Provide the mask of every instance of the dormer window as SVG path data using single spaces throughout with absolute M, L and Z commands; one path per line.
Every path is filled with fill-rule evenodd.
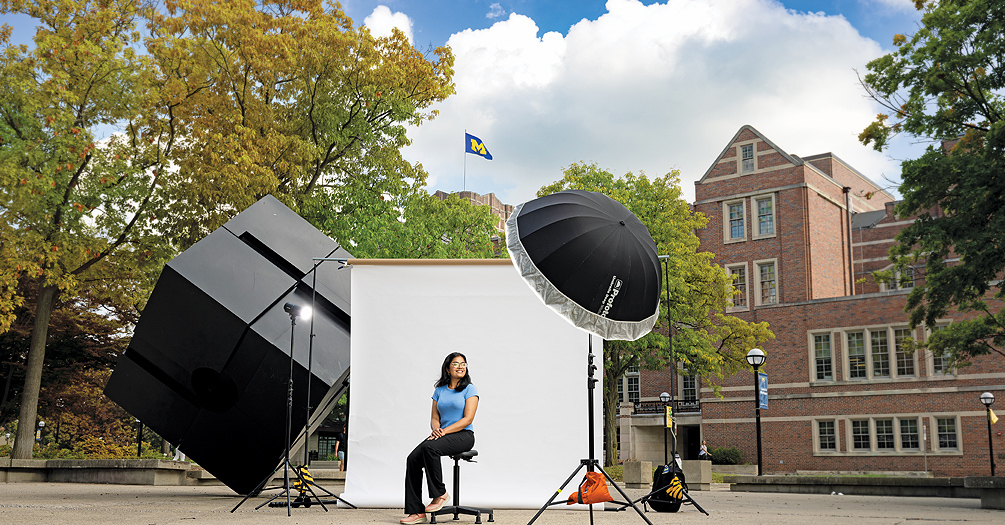
M 741 145 L 741 174 L 750 173 L 755 170 L 754 155 L 754 151 L 753 144 Z

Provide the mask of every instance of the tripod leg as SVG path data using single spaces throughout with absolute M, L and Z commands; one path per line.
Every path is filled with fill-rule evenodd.
M 585 462 L 580 464 L 560 487 L 542 507 L 528 523 L 527 525 L 531 525 L 547 508 L 578 473 L 586 464 Z
M 595 465 L 600 472 L 602 472 L 608 481 L 621 495 L 648 525 L 653 525 L 651 521 L 647 517 L 632 501 L 631 499 L 620 487 L 602 467 L 599 463 L 594 460 Z
M 264 486 L 267 482 L 275 474 L 275 470 L 271 475 L 262 480 L 257 487 L 243 498 L 230 512 L 233 513 L 254 494 L 258 494 L 262 491 Z
M 318 502 L 327 513 L 328 510 L 324 503 L 315 493 L 311 487 L 314 486 L 313 482 L 307 482 L 304 478 L 301 473 L 298 469 L 294 469 L 294 472 L 302 485 L 300 485 L 306 487 L 306 488 L 312 498 Z
M 285 495 L 287 496 L 288 503 L 286 508 L 290 509 L 289 500 L 289 494 L 290 490 L 288 474 L 288 470 L 284 471 L 284 479 L 285 481 L 281 491 L 265 502 L 256 507 L 255 506 L 255 511 L 267 505 L 273 501 Z M 284 463 L 284 469 L 288 469 L 291 467 L 288 461 Z
M 334 498 L 337 502 L 341 502 L 354 509 L 358 509 L 356 506 L 337 495 L 329 491 L 323 487 L 313 482 L 310 482 L 309 485 L 318 489 L 328 496 Z
M 707 516 L 709 516 L 709 513 L 698 504 L 694 499 L 690 497 L 689 492 L 688 494 L 685 490 L 684 495 L 687 499 L 694 507 Z

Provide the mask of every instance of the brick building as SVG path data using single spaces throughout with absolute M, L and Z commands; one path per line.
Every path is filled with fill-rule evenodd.
M 785 152 L 753 128 L 745 125 L 735 134 L 696 185 L 695 210 L 709 217 L 708 227 L 697 232 L 703 250 L 715 253 L 715 261 L 734 277 L 739 294 L 730 313 L 750 321 L 767 321 L 777 338 L 762 345 L 768 360 L 760 370 L 770 375 L 769 408 L 761 411 L 764 473 L 791 473 L 797 471 L 929 471 L 941 476 L 988 475 L 989 457 L 985 410 L 977 397 L 988 390 L 1005 400 L 1005 362 L 999 356 L 976 359 L 971 367 L 953 371 L 928 351 L 908 352 L 903 350 L 903 338 L 925 339 L 930 329 L 910 329 L 904 307 L 915 277 L 912 270 L 889 284 L 875 282 L 872 272 L 891 268 L 887 255 L 897 233 L 912 221 L 894 216 L 892 196 L 830 152 L 801 158 Z M 711 447 L 737 446 L 749 463 L 756 463 L 753 372 L 748 371 L 722 381 L 722 399 L 690 377 L 677 381 L 677 395 L 687 402 L 678 408 L 678 448 L 685 459 L 695 459 L 701 438 Z M 662 415 L 644 413 L 669 385 L 669 373 L 640 371 L 622 386 L 629 402 L 622 404 L 620 427 L 621 459 L 663 460 Z M 995 451 L 1005 453 L 1002 424 L 993 429 Z M 964 317 L 956 314 L 939 321 L 936 329 Z
M 513 213 L 515 206 L 504 203 L 498 199 L 494 193 L 485 194 L 483 195 L 467 190 L 456 193 L 460 199 L 467 199 L 472 205 L 478 205 L 489 206 L 491 213 L 500 218 L 495 227 L 500 233 L 505 232 L 505 222 Z M 451 193 L 444 192 L 439 189 L 433 194 L 441 200 L 446 199 Z

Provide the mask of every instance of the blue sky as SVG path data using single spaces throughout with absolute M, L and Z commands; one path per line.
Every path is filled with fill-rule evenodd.
M 345 0 L 341 4 L 354 21 L 362 21 L 379 5 L 387 6 L 392 12 L 404 12 L 414 23 L 414 44 L 420 48 L 443 45 L 453 33 L 466 29 L 484 29 L 513 13 L 528 16 L 536 22 L 542 34 L 551 31 L 566 33 L 572 25 L 584 19 L 595 20 L 607 12 L 605 0 L 362 0 Z M 873 1 L 869 0 L 789 0 L 778 2 L 786 8 L 800 12 L 822 12 L 832 16 L 843 16 L 863 35 L 879 42 L 885 46 L 889 44 L 894 33 L 909 31 L 918 18 L 910 0 Z M 656 0 L 641 0 L 642 5 L 663 3 Z
M 892 186 L 899 181 L 900 161 L 920 154 L 922 146 L 900 138 L 887 153 L 878 153 L 857 143 L 856 137 L 881 109 L 865 97 L 856 76 L 869 61 L 890 51 L 893 34 L 915 32 L 920 17 L 911 0 L 662 0 L 345 0 L 341 4 L 357 25 L 367 24 L 375 34 L 388 33 L 392 26 L 402 29 L 420 50 L 447 44 L 454 50 L 456 94 L 438 106 L 438 117 L 409 132 L 414 143 L 402 152 L 409 161 L 420 162 L 429 174 L 429 190 L 495 192 L 504 202 L 515 204 L 532 199 L 537 189 L 560 178 L 562 169 L 574 162 L 593 162 L 619 175 L 631 170 L 656 176 L 679 168 L 685 199 L 693 201 L 694 185 L 740 126 L 751 124 L 785 151 L 802 157 L 830 151 L 881 185 Z M 464 129 L 482 139 L 495 158 L 491 161 L 462 153 Z M 5 15 L 1 19 L 15 28 L 14 41 L 27 41 L 33 32 L 24 19 Z

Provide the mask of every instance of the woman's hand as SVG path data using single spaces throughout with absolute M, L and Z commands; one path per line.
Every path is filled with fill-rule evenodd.
M 426 439 L 429 440 L 433 440 L 437 439 L 445 434 L 442 428 L 433 428 L 431 435 Z

